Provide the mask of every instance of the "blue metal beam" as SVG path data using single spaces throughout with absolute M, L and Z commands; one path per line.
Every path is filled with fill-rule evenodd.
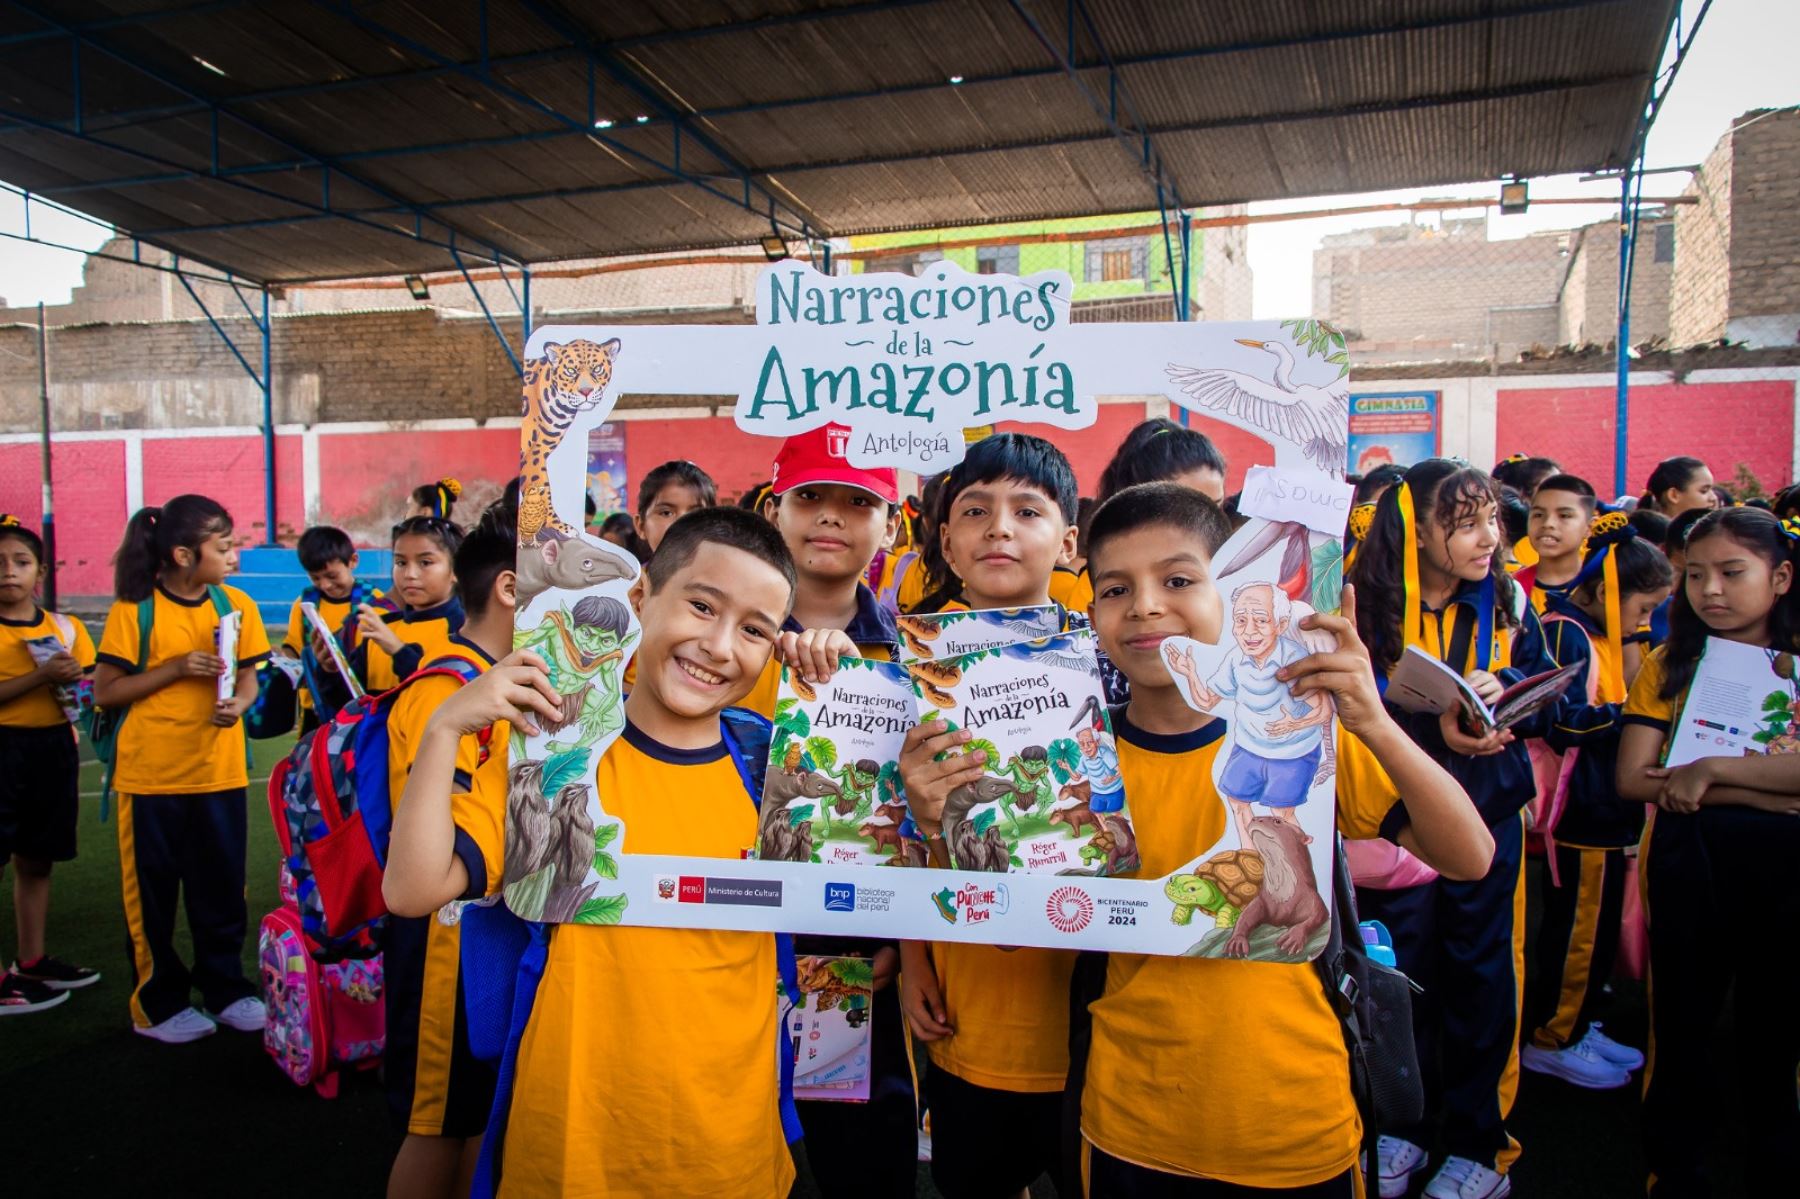
M 518 256 L 433 215 L 424 209 L 376 182 L 341 168 L 335 161 L 315 153 L 262 124 L 236 114 L 222 113 L 215 100 L 72 27 L 55 20 L 22 0 L 8 0 L 16 8 L 44 24 L 56 27 L 78 44 L 87 47 L 206 108 L 215 115 L 212 128 L 214 166 L 216 170 L 218 119 L 220 115 L 328 173 L 335 171 L 358 186 L 391 201 L 420 219 L 429 219 L 469 245 L 486 247 L 496 261 L 503 257 L 518 261 Z M 100 144 L 129 153 L 139 153 L 129 147 L 95 141 Z M 23 123 L 41 126 L 51 124 L 27 119 Z M 196 177 L 219 178 L 212 174 L 196 172 Z M 138 154 L 146 161 L 159 161 L 151 155 Z M 184 169 L 177 163 L 168 163 L 176 170 Z M 235 180 L 223 180 L 235 186 L 242 186 Z M 78 130 L 73 136 L 89 137 Z M 17 121 L 21 118 L 15 113 L 11 119 Z
M 1126 148 L 1156 193 L 1159 210 L 1163 211 L 1165 242 L 1168 235 L 1164 192 L 1178 211 L 1184 207 L 1177 184 L 1163 162 L 1119 72 L 1081 0 L 1069 0 L 1065 50 L 1028 9 L 1023 0 L 1010 0 L 1013 9 L 1037 40 L 1073 82 L 1114 138 Z M 1087 82 L 1086 73 L 1077 63 L 1076 45 L 1078 39 L 1077 18 L 1106 66 L 1107 96 L 1099 96 Z M 1119 106 L 1122 99 L 1129 123 L 1121 120 Z
M 494 335 L 511 363 L 516 373 L 522 377 L 523 371 L 519 355 L 515 353 L 459 254 L 452 249 L 452 254 L 456 265 Z
M 1376 27 L 1344 27 L 1298 38 L 1265 39 L 1124 56 L 1112 60 L 1111 81 L 1125 68 L 1430 30 L 1616 5 L 1630 0 L 1555 0 L 1496 13 L 1466 13 Z M 957 86 L 938 76 L 910 83 L 820 95 L 803 95 L 697 110 L 680 118 L 689 126 L 723 118 L 933 92 L 1033 80 L 1065 73 L 1062 65 L 1052 65 L 983 75 L 969 75 Z M 339 164 L 482 149 L 592 135 L 592 120 L 584 124 L 494 137 L 391 146 L 334 155 Z M 222 98 L 216 103 L 225 108 L 288 98 L 451 75 L 479 73 L 481 63 L 449 62 L 420 70 L 306 84 Z M 200 105 L 173 105 L 111 114 L 88 121 L 90 131 L 100 133 L 150 120 L 207 111 Z M 145 175 L 70 185 L 44 194 L 63 194 L 172 182 L 169 175 Z M 581 56 L 573 46 L 492 59 L 487 71 Z M 311 165 L 307 160 L 283 160 L 222 168 L 223 175 L 293 171 Z M 1075 69 L 1083 72 L 1106 69 L 1106 61 L 1089 57 L 1074 60 Z M 676 123 L 669 116 L 655 115 L 635 129 L 652 128 Z M 838 9 L 791 15 L 795 20 L 840 14 L 847 10 Z M 727 27 L 694 31 L 695 36 L 710 36 Z M 606 44 L 609 48 L 636 43 L 630 39 Z M 1109 87 L 1109 110 L 1116 91 Z

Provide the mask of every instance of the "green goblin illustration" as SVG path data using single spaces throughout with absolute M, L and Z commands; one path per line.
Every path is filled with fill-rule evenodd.
M 546 748 L 554 754 L 592 743 L 623 726 L 623 711 L 620 680 L 629 634 L 629 613 L 624 603 L 612 597 L 586 596 L 577 601 L 572 608 L 563 607 L 552 611 L 515 647 L 535 652 L 548 663 L 550 684 L 562 697 L 563 708 L 560 721 L 544 723 L 545 733 L 556 734 L 580 725 L 571 741 L 551 741 Z

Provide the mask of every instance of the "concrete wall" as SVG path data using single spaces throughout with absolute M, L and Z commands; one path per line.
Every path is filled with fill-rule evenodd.
M 1619 250 L 1617 221 L 1598 222 L 1577 231 L 1559 299 L 1559 345 L 1606 345 L 1616 340 Z M 1669 336 L 1671 282 L 1674 268 L 1672 261 L 1657 261 L 1658 236 L 1672 236 L 1674 217 L 1640 218 L 1638 238 L 1634 246 L 1630 341 L 1634 345 Z M 1666 227 L 1672 234 L 1658 234 Z

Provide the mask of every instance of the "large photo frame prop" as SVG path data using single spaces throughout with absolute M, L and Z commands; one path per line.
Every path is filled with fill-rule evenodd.
M 520 601 L 514 644 L 545 654 L 564 702 L 563 721 L 535 737 L 514 736 L 508 800 L 505 901 L 523 917 L 556 922 L 810 932 L 1171 954 L 1224 953 L 1218 911 L 1205 928 L 1190 880 L 1218 847 L 1196 847 L 1191 864 L 1161 880 L 961 871 L 827 861 L 729 860 L 634 854 L 628 830 L 595 792 L 595 768 L 623 726 L 623 681 L 640 631 L 625 597 L 640 568 L 630 555 L 581 532 L 588 432 L 607 419 L 620 396 L 639 393 L 734 397 L 738 427 L 774 440 L 831 422 L 850 427 L 849 459 L 935 474 L 962 459 L 965 430 L 1008 420 L 1041 424 L 1048 437 L 1093 425 L 1100 395 L 1163 395 L 1182 408 L 1262 437 L 1273 448 L 1270 480 L 1292 479 L 1295 488 L 1342 475 L 1347 433 L 1347 374 L 1340 337 L 1313 321 L 1149 324 L 1070 323 L 1068 275 L 975 276 L 949 263 L 933 263 L 923 275 L 821 275 L 803 263 L 783 262 L 760 277 L 757 325 L 543 327 L 526 345 L 519 524 Z M 1304 532 L 1309 571 L 1342 582 L 1337 533 Z M 1296 961 L 1318 952 L 1312 936 L 1294 953 L 1277 946 L 1286 927 L 1256 938 L 1248 957 Z M 1247 561 L 1245 582 L 1281 571 L 1283 548 Z M 1315 834 L 1308 860 L 1313 879 L 1327 879 L 1329 838 Z M 1247 545 L 1284 521 L 1254 515 L 1232 542 Z M 1322 813 L 1332 805 L 1324 796 L 1303 806 Z

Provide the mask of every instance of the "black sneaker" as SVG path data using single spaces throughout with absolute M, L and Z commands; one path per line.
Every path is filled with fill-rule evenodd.
M 0 1017 L 39 1011 L 55 1006 L 67 1000 L 67 992 L 53 990 L 43 985 L 17 976 L 10 971 L 0 976 Z
M 11 968 L 13 975 L 56 991 L 65 991 L 83 988 L 99 981 L 100 973 L 93 969 L 72 964 L 45 954 L 29 966 L 15 962 Z

